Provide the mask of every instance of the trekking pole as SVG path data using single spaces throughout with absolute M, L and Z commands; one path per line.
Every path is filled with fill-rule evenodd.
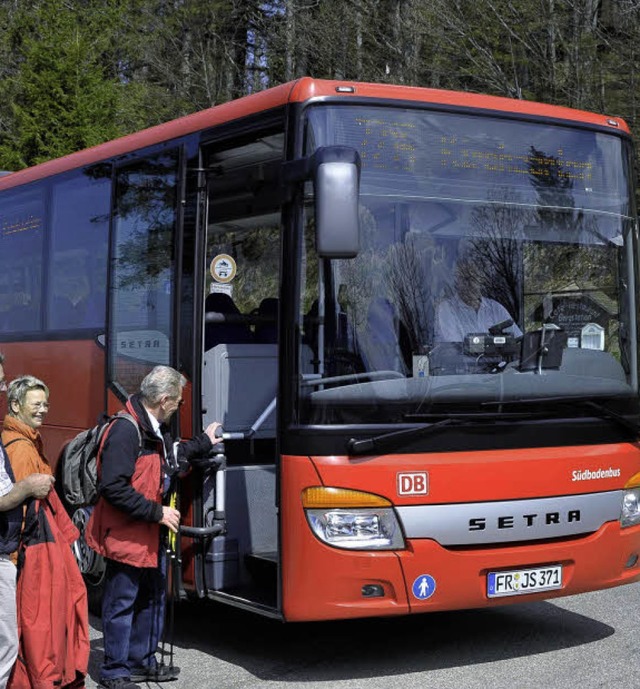
M 169 657 L 168 671 L 173 675 L 175 604 L 176 595 L 179 595 L 179 588 L 181 565 L 179 534 L 183 533 L 189 538 L 206 538 L 224 532 L 224 495 L 225 491 L 224 478 L 226 466 L 226 458 L 223 453 L 223 446 L 221 442 L 214 447 L 217 451 L 214 457 L 210 458 L 209 471 L 217 470 L 216 493 L 216 519 L 213 527 L 196 527 L 180 526 L 177 534 L 169 530 L 166 550 L 167 576 L 167 603 L 165 609 L 165 624 L 163 630 L 161 648 L 161 655 L 163 665 L 167 654 Z M 169 495 L 169 506 L 175 509 L 179 509 L 177 482 L 174 476 Z M 166 650 L 168 638 L 169 651 Z
M 178 534 L 169 530 L 166 554 L 166 576 L 167 598 L 165 613 L 165 623 L 163 629 L 161 652 L 162 662 L 164 665 L 167 654 L 169 658 L 168 668 L 171 673 L 174 669 L 174 637 L 176 582 L 178 577 L 180 561 L 178 551 L 179 545 Z M 169 506 L 178 510 L 178 492 L 175 486 L 171 490 L 169 501 Z M 169 652 L 166 651 L 167 640 L 168 638 Z

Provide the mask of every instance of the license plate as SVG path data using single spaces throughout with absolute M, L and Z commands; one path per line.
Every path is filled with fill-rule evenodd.
M 551 565 L 544 567 L 518 570 L 491 572 L 487 574 L 487 595 L 491 597 L 510 596 L 562 588 L 562 565 Z

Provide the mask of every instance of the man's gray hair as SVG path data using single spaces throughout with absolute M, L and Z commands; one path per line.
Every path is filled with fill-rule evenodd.
M 45 383 L 36 377 L 29 375 L 24 375 L 15 379 L 9 384 L 7 393 L 8 401 L 8 409 L 10 414 L 15 415 L 12 409 L 12 402 L 17 402 L 19 406 L 23 406 L 27 393 L 33 390 L 43 390 L 48 400 L 49 394 L 49 390 Z
M 3 355 L 0 351 L 0 364 L 1 366 L 4 362 L 5 358 L 4 353 Z
M 182 389 L 186 384 L 186 379 L 176 370 L 167 366 L 156 366 L 142 381 L 140 387 L 140 392 L 144 401 L 153 406 L 157 405 L 163 397 L 177 398 L 181 396 Z

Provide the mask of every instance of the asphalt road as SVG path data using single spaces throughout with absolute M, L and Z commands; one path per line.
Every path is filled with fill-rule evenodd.
M 640 583 L 615 589 L 545 602 L 506 606 L 498 608 L 400 618 L 321 623 L 284 624 L 215 604 L 182 604 L 177 611 L 175 661 L 182 669 L 180 680 L 166 685 L 150 684 L 142 687 L 177 689 L 282 689 L 286 688 L 325 689 L 429 689 L 543 689 L 640 688 Z M 91 618 L 92 653 L 88 688 L 95 688 L 102 651 L 102 636 L 99 619 Z

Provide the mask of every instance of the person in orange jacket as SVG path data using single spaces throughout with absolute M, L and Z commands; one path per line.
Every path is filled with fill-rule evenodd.
M 0 689 L 5 689 L 18 654 L 18 625 L 16 605 L 16 567 L 8 557 L 17 549 L 19 542 L 24 502 L 32 498 L 41 499 L 48 495 L 54 483 L 53 477 L 48 474 L 34 473 L 16 483 L 5 449 L 0 441 Z M 7 388 L 4 371 L 4 356 L 0 353 L 0 392 L 6 392 Z
M 19 481 L 33 473 L 53 474 L 52 469 L 43 451 L 43 443 L 39 430 L 42 426 L 49 408 L 49 391 L 44 382 L 30 375 L 24 375 L 12 381 L 8 389 L 8 413 L 3 422 L 2 441 L 9 457 L 16 481 Z

